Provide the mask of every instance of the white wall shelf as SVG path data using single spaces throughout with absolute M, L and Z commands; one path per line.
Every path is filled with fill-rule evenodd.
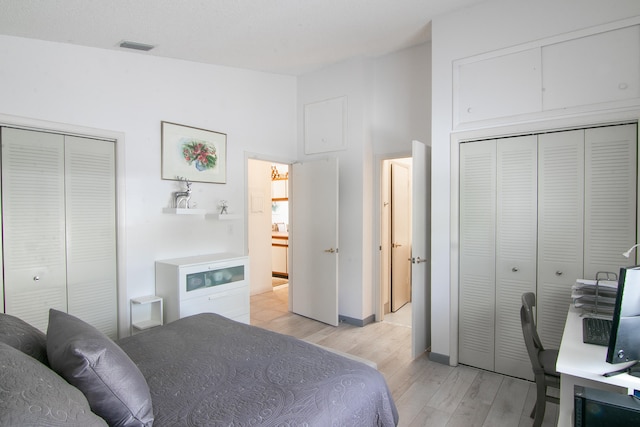
M 241 219 L 243 215 L 237 214 L 225 214 L 215 213 L 205 214 L 205 218 L 210 219 L 221 220 L 234 220 Z
M 163 298 L 155 295 L 149 295 L 130 299 L 131 334 L 137 331 L 140 331 L 163 325 Z
M 184 215 L 205 215 L 206 211 L 203 209 L 195 209 L 175 208 L 163 208 L 163 213 L 173 214 Z

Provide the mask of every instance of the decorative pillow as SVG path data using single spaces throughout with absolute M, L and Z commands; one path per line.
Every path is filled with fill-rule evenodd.
M 151 426 L 153 422 L 153 413 L 150 393 L 146 381 L 137 367 L 129 358 L 126 353 L 104 334 L 81 320 L 66 313 L 50 309 L 47 339 L 47 352 L 50 366 L 71 384 L 75 386 L 84 393 L 93 411 L 104 419 L 112 426 Z
M 5 343 L 12 347 L 17 349 L 47 365 L 48 365 L 46 349 L 46 337 L 44 333 L 26 322 L 18 318 L 11 315 L 0 313 L 0 341 Z
M 9 345 L 0 342 L 0 426 L 106 426 L 105 421 L 92 413 L 85 396 L 76 388 L 71 385 L 49 368 L 31 357 Z

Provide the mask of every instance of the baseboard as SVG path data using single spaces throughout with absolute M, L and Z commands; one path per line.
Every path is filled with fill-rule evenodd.
M 446 365 L 449 365 L 450 357 L 447 355 L 443 355 L 431 352 L 430 352 L 428 358 L 429 356 L 429 360 Z
M 358 319 L 347 317 L 348 316 L 339 315 L 339 319 L 338 319 L 340 323 L 346 323 L 352 325 L 361 327 L 365 326 L 370 323 L 373 323 L 375 320 L 375 315 L 371 314 L 373 315 L 371 315 L 364 319 Z

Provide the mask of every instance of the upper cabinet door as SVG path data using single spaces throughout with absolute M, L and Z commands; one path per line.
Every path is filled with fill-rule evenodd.
M 536 48 L 524 51 L 457 65 L 453 68 L 458 77 L 457 85 L 453 85 L 455 92 L 454 101 L 458 103 L 454 110 L 457 114 L 456 123 L 463 123 L 536 112 L 541 110 L 541 88 L 540 49 Z
M 628 27 L 554 44 L 542 47 L 543 87 L 543 109 L 549 110 L 636 99 L 640 97 L 640 25 Z

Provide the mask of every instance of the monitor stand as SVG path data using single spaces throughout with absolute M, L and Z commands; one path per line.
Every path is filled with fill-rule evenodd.
M 640 361 L 636 361 L 634 364 L 628 367 L 616 371 L 608 372 L 602 375 L 605 377 L 610 377 L 625 373 L 626 373 L 632 376 L 640 378 Z
M 627 373 L 632 376 L 640 378 L 640 365 L 638 361 L 635 364 L 627 368 Z

